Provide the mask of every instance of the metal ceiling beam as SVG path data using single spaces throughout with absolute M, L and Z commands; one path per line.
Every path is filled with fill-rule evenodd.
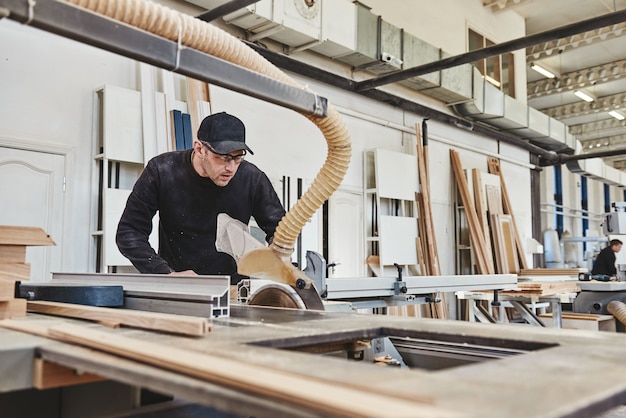
M 516 39 L 443 59 L 438 61 L 391 73 L 357 83 L 356 90 L 361 91 L 372 89 L 387 84 L 401 81 L 406 79 L 473 62 L 493 56 L 526 48 L 533 45 L 561 38 L 626 21 L 626 9 L 565 26 Z
M 626 159 L 621 159 L 623 160 L 616 160 L 612 162 L 613 166 L 615 169 L 622 170 L 626 169 Z
M 626 134 L 620 134 L 616 135 L 610 136 L 594 139 L 581 141 L 581 145 L 585 151 L 589 151 L 593 150 L 600 151 L 611 151 L 617 149 L 622 149 L 626 148 Z
M 592 140 L 612 136 L 624 132 L 626 127 L 626 120 L 620 121 L 614 118 L 608 118 L 587 123 L 569 126 L 569 130 L 570 134 L 575 136 L 579 141 Z
M 570 36 L 537 44 L 528 48 L 526 52 L 527 61 L 532 61 L 545 58 L 551 55 L 581 46 L 586 46 L 602 42 L 611 38 L 615 38 L 626 35 L 626 23 L 622 22 L 609 26 L 584 32 Z
M 543 79 L 536 81 L 527 83 L 527 99 L 531 100 L 536 98 L 558 93 L 565 91 L 600 85 L 607 82 L 617 80 L 626 77 L 626 59 L 615 61 L 562 74 L 560 78 L 554 79 Z
M 197 16 L 195 17 L 201 20 L 208 22 L 215 20 L 238 10 L 246 7 L 259 1 L 260 0 L 233 0 L 226 3 Z
M 487 8 L 491 8 L 493 12 L 498 11 L 504 11 L 515 7 L 516 6 L 528 1 L 529 0 L 483 0 L 483 6 Z
M 564 105 L 549 108 L 541 109 L 540 110 L 550 116 L 559 120 L 602 112 L 607 112 L 613 110 L 620 110 L 626 106 L 626 92 L 622 92 L 617 94 L 602 97 L 589 103 L 583 101 L 579 101 Z

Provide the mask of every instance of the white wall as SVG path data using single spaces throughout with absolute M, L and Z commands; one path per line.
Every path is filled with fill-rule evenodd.
M 0 27 L 0 138 L 21 148 L 50 150 L 59 149 L 68 155 L 68 171 L 66 177 L 66 190 L 63 197 L 66 210 L 62 239 L 55 237 L 57 241 L 67 242 L 70 247 L 63 250 L 61 267 L 69 271 L 87 271 L 89 258 L 87 252 L 91 239 L 90 221 L 93 188 L 91 182 L 93 158 L 93 113 L 94 91 L 106 83 L 135 88 L 135 63 L 125 58 L 29 27 L 17 23 L 8 19 L 1 19 Z
M 563 229 L 571 234 L 574 238 L 583 236 L 594 237 L 600 237 L 600 241 L 588 243 L 584 252 L 582 243 L 575 244 L 578 266 L 591 268 L 591 257 L 604 246 L 606 239 L 602 232 L 601 215 L 605 212 L 604 201 L 604 186 L 603 182 L 589 178 L 587 179 L 588 211 L 590 218 L 587 234 L 582 229 L 581 176 L 569 171 L 566 166 L 562 166 L 563 206 Z M 542 230 L 544 231 L 549 228 L 556 229 L 553 202 L 554 204 L 554 167 L 544 167 L 541 176 L 542 191 L 541 195 L 542 209 Z M 610 186 L 611 203 L 624 201 L 624 193 L 622 189 Z
M 90 271 L 88 251 L 92 227 L 89 220 L 96 192 L 92 177 L 93 164 L 94 91 L 106 83 L 138 90 L 137 65 L 133 61 L 3 19 L 0 23 L 0 76 L 0 137 L 13 138 L 20 144 L 37 143 L 54 144 L 69 149 L 73 159 L 65 198 L 67 215 L 64 231 L 67 250 L 63 252 L 62 269 L 66 271 Z M 442 272 L 449 275 L 455 272 L 454 190 L 449 159 L 449 149 L 453 147 L 459 150 L 463 166 L 467 169 L 477 167 L 487 171 L 486 154 L 505 157 L 502 166 L 511 196 L 522 239 L 531 236 L 530 201 L 530 178 L 527 152 L 436 121 L 429 121 L 429 146 L 432 204 Z M 227 110 L 240 116 L 248 128 L 250 145 L 256 153 L 250 160 L 264 169 L 274 181 L 286 175 L 310 180 L 316 175 L 326 156 L 324 140 L 315 127 L 305 118 L 293 112 L 216 87 L 211 87 L 212 111 Z M 362 188 L 363 164 L 362 151 L 376 147 L 414 153 L 414 128 L 423 118 L 394 107 L 306 79 L 294 77 L 325 97 L 342 112 L 353 142 L 353 158 L 341 187 Z M 419 24 L 413 23 L 415 34 L 453 54 L 465 51 L 466 23 L 492 29 L 496 40 L 506 40 L 500 32 L 509 29 L 515 37 L 522 23 L 507 14 L 500 14 L 496 20 L 488 18 L 478 0 L 470 0 L 475 4 L 467 9 L 452 0 L 446 0 L 426 10 L 401 15 L 396 23 L 390 14 L 386 20 L 399 26 L 406 26 L 409 22 L 399 21 L 402 16 L 416 16 Z M 394 3 L 393 10 L 403 10 Z

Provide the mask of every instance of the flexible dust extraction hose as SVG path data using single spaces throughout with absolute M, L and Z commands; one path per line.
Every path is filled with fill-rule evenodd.
M 614 300 L 607 305 L 607 311 L 615 317 L 619 321 L 624 325 L 626 325 L 626 304 L 620 301 Z
M 195 49 L 256 72 L 283 83 L 308 90 L 302 86 L 238 39 L 213 25 L 190 16 L 145 0 L 65 0 L 67 2 L 106 16 L 176 42 L 183 46 Z M 337 110 L 329 103 L 326 117 L 304 115 L 320 129 L 327 142 L 328 152 L 325 162 L 307 191 L 286 214 L 277 227 L 271 247 L 283 261 L 287 261 L 293 252 L 297 238 L 305 224 L 338 187 L 346 172 L 350 161 L 351 149 L 349 134 Z

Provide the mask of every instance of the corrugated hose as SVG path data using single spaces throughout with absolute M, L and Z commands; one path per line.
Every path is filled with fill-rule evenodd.
M 286 84 L 309 90 L 298 83 L 238 39 L 211 24 L 163 6 L 144 0 L 66 0 L 66 2 L 106 16 L 176 42 L 187 47 L 195 49 L 264 75 Z M 308 190 L 285 215 L 277 227 L 273 241 L 270 247 L 284 262 L 289 259 L 294 249 L 297 238 L 305 224 L 338 187 L 347 171 L 351 155 L 351 145 L 348 131 L 337 110 L 329 103 L 326 117 L 303 115 L 318 127 L 326 139 L 328 150 L 327 158 Z

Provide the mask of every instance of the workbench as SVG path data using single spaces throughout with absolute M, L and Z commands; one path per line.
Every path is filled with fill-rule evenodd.
M 396 416 L 401 404 L 409 402 L 415 405 L 415 413 L 407 416 L 553 417 L 564 416 L 590 417 L 626 402 L 626 336 L 620 333 L 605 333 L 511 325 L 471 323 L 460 321 L 392 317 L 346 313 L 294 310 L 233 305 L 230 316 L 210 319 L 213 330 L 203 337 L 186 337 L 129 328 L 113 329 L 82 321 L 31 314 L 20 320 L 26 323 L 47 326 L 75 324 L 89 331 L 97 330 L 113 337 L 122 336 L 136 341 L 157 344 L 164 349 L 183 350 L 191 356 L 198 355 L 231 361 L 252 371 L 265 370 L 303 379 L 319 386 L 315 393 L 306 393 L 307 387 L 301 387 L 303 397 L 312 399 L 308 405 L 268 393 L 261 396 L 256 390 L 198 377 L 102 351 L 0 328 L 0 368 L 3 392 L 31 387 L 33 359 L 38 358 L 130 385 L 148 389 L 184 400 L 246 416 L 265 417 L 351 416 L 346 414 L 323 412 L 321 405 L 329 405 L 341 395 L 339 389 L 364 393 L 366 399 L 354 408 L 371 409 L 371 416 Z M 436 370 L 382 367 L 333 355 L 319 354 L 326 347 L 340 347 L 354 341 L 374 340 L 387 337 L 413 340 L 430 341 L 432 345 L 452 345 L 506 351 L 517 354 L 484 361 L 472 360 L 463 365 Z M 392 401 L 383 407 L 375 402 L 375 395 Z M 419 356 L 429 356 L 428 349 L 421 348 Z M 280 385 L 282 381 L 267 381 L 267 385 Z M 451 356 L 451 349 L 444 356 Z
M 496 322 L 490 312 L 482 308 L 480 302 L 485 301 L 489 302 L 492 309 L 499 309 L 498 321 L 501 322 L 505 315 L 504 307 L 513 307 L 530 325 L 544 326 L 544 323 L 537 317 L 535 308 L 542 304 L 548 304 L 553 315 L 551 320 L 553 328 L 561 328 L 562 323 L 561 316 L 563 303 L 572 303 L 578 294 L 574 292 L 557 293 L 549 295 L 524 295 L 523 292 L 514 295 L 508 294 L 498 294 L 496 297 L 494 292 L 474 291 L 461 291 L 455 293 L 457 298 L 468 300 L 470 303 L 469 308 L 470 314 L 469 318 L 470 322 L 478 321 L 483 322 Z M 494 301 L 498 303 L 494 306 Z

